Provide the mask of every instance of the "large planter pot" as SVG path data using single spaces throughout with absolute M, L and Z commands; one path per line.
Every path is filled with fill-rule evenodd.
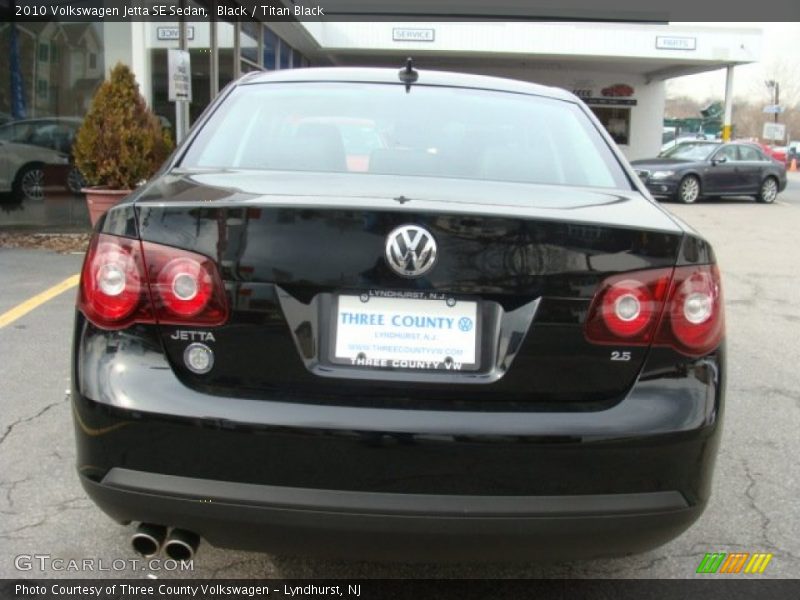
M 102 215 L 128 195 L 130 194 L 132 190 L 124 189 L 110 189 L 99 186 L 82 188 L 81 192 L 85 193 L 91 224 L 93 227 Z

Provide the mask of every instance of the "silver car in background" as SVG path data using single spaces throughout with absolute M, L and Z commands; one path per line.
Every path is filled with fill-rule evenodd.
M 14 199 L 21 200 L 25 199 L 40 200 L 44 198 L 44 185 L 64 184 L 73 194 L 78 194 L 83 186 L 83 181 L 77 169 L 71 163 L 70 154 L 75 135 L 82 119 L 69 117 L 57 118 L 47 118 L 12 121 L 0 126 L 0 193 L 11 193 Z

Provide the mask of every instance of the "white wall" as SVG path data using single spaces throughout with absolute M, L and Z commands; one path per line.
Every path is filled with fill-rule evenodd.
M 106 79 L 115 65 L 120 62 L 130 67 L 133 72 L 141 93 L 149 103 L 151 98 L 150 60 L 145 48 L 145 22 L 113 22 L 109 21 L 103 23 L 103 58 Z
M 131 23 L 107 21 L 103 23 L 103 60 L 106 78 L 115 65 L 119 62 L 131 66 L 133 59 L 132 34 L 133 29 Z

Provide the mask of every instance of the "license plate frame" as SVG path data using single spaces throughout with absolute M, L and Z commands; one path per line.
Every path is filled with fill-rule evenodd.
M 331 309 L 329 363 L 372 370 L 457 373 L 477 371 L 480 366 L 482 342 L 482 303 L 476 298 L 460 298 L 439 293 L 417 292 L 395 292 L 383 290 L 371 290 L 364 292 L 345 292 L 334 294 Z M 372 339 L 373 346 L 368 353 L 366 348 L 356 349 L 344 347 L 350 344 L 363 345 L 365 335 L 376 332 L 418 334 L 425 330 L 430 334 L 445 336 L 434 341 L 395 335 Z M 426 324 L 430 327 L 407 326 L 396 328 L 391 324 L 392 315 L 402 314 L 435 319 L 453 319 L 450 327 L 434 327 L 431 321 L 413 321 L 415 325 Z M 382 313 L 385 317 L 380 325 L 374 318 L 370 323 L 352 323 L 343 323 L 342 312 L 352 312 L 356 308 L 362 309 L 359 314 L 373 315 Z M 417 348 L 420 342 L 429 344 L 432 349 L 428 352 L 416 350 L 413 357 L 404 352 L 393 353 L 379 347 L 398 343 L 405 347 Z M 461 356 L 451 356 L 448 363 L 446 350 L 462 350 Z M 471 321 L 472 329 L 464 330 L 466 324 L 460 320 L 465 317 Z M 353 335 L 354 328 L 359 328 L 361 335 Z M 363 357 L 357 356 L 359 351 L 364 353 Z

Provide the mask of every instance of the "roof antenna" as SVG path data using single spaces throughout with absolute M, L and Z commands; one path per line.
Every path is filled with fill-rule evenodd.
M 408 57 L 406 61 L 406 66 L 398 72 L 398 76 L 401 82 L 405 83 L 406 93 L 410 92 L 411 84 L 414 83 L 418 80 L 419 74 L 414 68 L 412 58 Z

